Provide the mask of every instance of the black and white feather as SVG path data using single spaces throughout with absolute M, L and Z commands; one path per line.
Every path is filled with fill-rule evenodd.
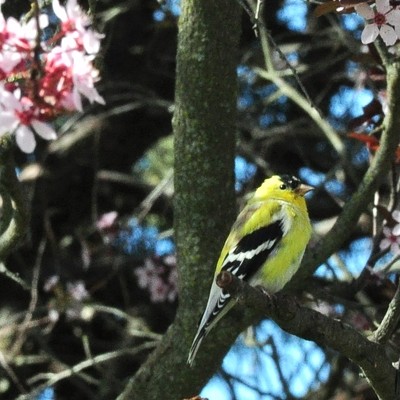
M 274 251 L 289 228 L 281 217 L 268 225 L 255 230 L 249 234 L 240 239 L 236 246 L 229 251 L 223 261 L 219 271 L 228 271 L 240 279 L 251 280 L 260 269 L 267 259 Z M 213 327 L 231 308 L 234 304 L 229 293 L 224 292 L 216 283 L 214 279 L 205 311 L 199 324 L 199 328 L 195 337 L 189 355 L 188 362 L 191 366 L 203 339 Z

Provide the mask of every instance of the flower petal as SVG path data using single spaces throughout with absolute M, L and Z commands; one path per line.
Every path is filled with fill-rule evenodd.
M 54 14 L 63 22 L 65 22 L 68 18 L 65 8 L 60 5 L 59 0 L 53 0 L 52 5 Z
M 381 250 L 384 250 L 390 247 L 391 243 L 391 241 L 389 239 L 385 238 L 383 239 L 381 240 L 383 241 L 381 241 L 379 246 Z
M 384 14 L 388 13 L 391 9 L 392 8 L 389 3 L 389 0 L 376 0 L 376 8 L 379 13 Z
M 391 237 L 392 233 L 391 229 L 387 226 L 384 226 L 383 228 L 383 232 L 386 237 L 389 238 Z
M 17 129 L 15 133 L 16 137 L 16 140 L 17 144 L 22 151 L 26 153 L 32 153 L 36 147 L 36 143 L 33 132 L 26 126 L 22 125 L 17 128 Z
M 32 122 L 32 126 L 37 134 L 43 138 L 44 139 L 49 140 L 53 140 L 57 138 L 56 132 L 54 130 L 50 125 L 37 120 L 33 120 Z
M 392 45 L 397 41 L 398 37 L 395 31 L 391 26 L 387 25 L 382 25 L 379 31 L 380 34 L 383 40 L 387 46 L 391 46 Z
M 367 3 L 362 3 L 358 5 L 357 5 L 354 7 L 356 12 L 363 17 L 368 20 L 373 19 L 375 15 L 374 11 L 371 8 Z
M 396 211 L 393 211 L 392 215 L 393 219 L 399 223 L 400 223 L 400 211 L 398 210 L 394 210 Z
M 400 25 L 400 10 L 396 9 L 394 9 L 387 14 L 386 17 L 387 22 L 395 27 Z
M 1 113 L 0 114 L 0 134 L 11 133 L 14 131 L 18 124 L 18 120 L 16 119 L 15 114 L 10 112 L 5 111 Z
M 391 251 L 393 255 L 399 255 L 400 253 L 400 247 L 398 243 L 392 243 L 392 245 L 390 247 L 390 251 Z
M 379 34 L 379 29 L 376 24 L 367 24 L 362 32 L 361 39 L 361 40 L 363 44 L 367 44 L 371 43 L 376 39 Z
M 400 236 L 400 224 L 398 224 L 394 226 L 392 230 L 392 234 L 396 236 Z

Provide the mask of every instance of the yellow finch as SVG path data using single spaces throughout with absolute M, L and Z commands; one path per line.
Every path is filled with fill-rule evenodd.
M 225 243 L 217 263 L 215 273 L 206 308 L 203 314 L 189 353 L 188 362 L 191 366 L 202 341 L 209 332 L 234 304 L 228 293 L 223 291 L 216 283 L 216 277 L 222 271 L 228 271 L 239 278 L 248 281 L 261 283 L 269 293 L 274 293 L 282 289 L 298 269 L 306 247 L 311 235 L 311 226 L 304 197 L 313 188 L 302 183 L 298 178 L 286 175 L 267 178 L 255 192 L 237 218 Z

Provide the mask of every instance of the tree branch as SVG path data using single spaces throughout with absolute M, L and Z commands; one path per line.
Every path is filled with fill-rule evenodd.
M 297 303 L 294 297 L 279 293 L 273 295 L 269 295 L 239 279 L 228 272 L 224 271 L 217 278 L 217 284 L 232 295 L 238 302 L 253 308 L 261 315 L 272 319 L 283 329 L 287 332 L 305 339 L 311 340 L 324 347 L 329 347 L 344 355 L 360 367 L 371 385 L 381 400 L 393 400 L 395 396 L 395 383 L 396 371 L 386 354 L 383 346 L 371 341 L 350 326 L 345 324 L 338 320 L 332 319 L 314 310 L 302 306 Z
M 0 260 L 3 261 L 10 251 L 16 246 L 27 231 L 28 223 L 28 213 L 21 187 L 16 175 L 15 166 L 12 154 L 13 150 L 11 139 L 5 136 L 0 139 L 0 194 L 3 200 L 3 221 L 1 225 L 0 238 Z
M 400 321 L 400 285 L 398 285 L 397 289 L 394 296 L 389 304 L 387 311 L 378 328 L 373 334 L 370 338 L 373 341 L 379 343 L 385 343 L 391 336 L 396 328 L 397 328 Z

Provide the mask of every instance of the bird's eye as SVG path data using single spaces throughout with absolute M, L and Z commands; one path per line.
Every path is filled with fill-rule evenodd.
M 280 187 L 281 190 L 286 190 L 287 188 L 286 184 L 281 184 Z

